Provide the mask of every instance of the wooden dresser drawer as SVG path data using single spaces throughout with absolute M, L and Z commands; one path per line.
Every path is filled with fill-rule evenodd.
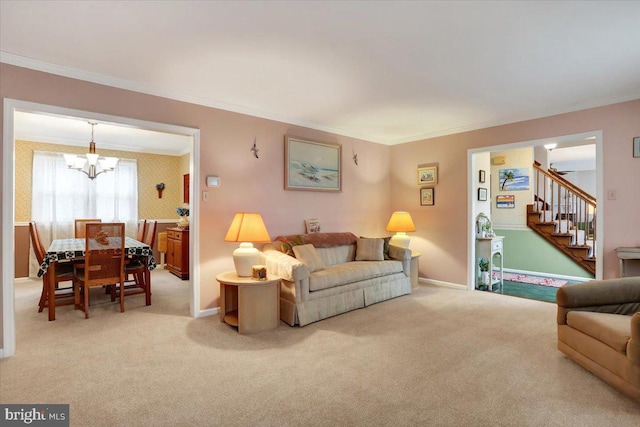
M 169 228 L 167 230 L 167 239 L 180 240 L 182 240 L 182 236 L 183 234 L 182 230 L 173 230 Z
M 502 239 L 493 239 L 492 242 L 492 251 L 498 251 L 502 249 L 503 243 Z

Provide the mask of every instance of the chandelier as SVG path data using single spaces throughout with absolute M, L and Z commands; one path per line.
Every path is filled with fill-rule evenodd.
M 72 154 L 64 154 L 64 156 L 67 168 L 76 170 L 85 174 L 92 180 L 97 176 L 102 173 L 114 170 L 119 159 L 115 157 L 100 157 L 96 152 L 94 137 L 94 128 L 97 123 L 87 122 L 92 126 L 91 135 L 91 139 L 89 147 L 89 152 L 84 156 L 80 156 Z

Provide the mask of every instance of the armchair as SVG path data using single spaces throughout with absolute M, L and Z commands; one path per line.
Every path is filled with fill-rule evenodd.
M 602 280 L 567 286 L 558 289 L 556 296 L 558 308 L 557 316 L 558 334 L 558 349 L 574 361 L 624 394 L 640 402 L 640 276 L 627 278 Z

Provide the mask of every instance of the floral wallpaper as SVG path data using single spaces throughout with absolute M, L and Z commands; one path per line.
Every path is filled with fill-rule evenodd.
M 98 147 L 98 154 L 123 158 L 136 159 L 138 164 L 139 218 L 162 220 L 162 219 L 179 219 L 175 211 L 177 206 L 182 206 L 183 188 L 183 175 L 189 172 L 189 154 L 181 156 L 171 156 L 111 150 L 103 150 Z M 33 151 L 41 151 L 60 152 L 85 154 L 88 148 L 45 143 L 25 141 L 16 141 L 15 151 L 15 196 L 16 200 L 15 211 L 15 222 L 27 222 L 31 220 L 31 195 Z M 156 187 L 157 183 L 165 183 L 165 188 L 162 194 L 162 198 L 158 198 Z

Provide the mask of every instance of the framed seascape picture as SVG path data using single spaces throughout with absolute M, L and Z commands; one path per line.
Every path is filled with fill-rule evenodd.
M 433 206 L 435 203 L 434 192 L 434 188 L 432 187 L 429 187 L 425 188 L 421 188 L 420 191 L 420 202 L 421 206 Z
M 496 208 L 515 208 L 515 195 L 500 195 L 496 197 Z
M 438 180 L 438 170 L 437 166 L 430 166 L 426 167 L 422 167 L 417 169 L 417 179 L 418 185 L 433 185 L 437 184 Z
M 511 168 L 509 169 L 501 169 L 499 172 L 499 183 L 501 191 L 515 191 L 528 190 L 530 186 L 529 181 L 529 168 Z
M 487 188 L 478 188 L 478 201 L 487 201 L 488 192 Z
M 341 192 L 341 145 L 332 143 L 309 140 L 285 135 L 285 167 L 284 184 L 285 190 L 295 190 Z

